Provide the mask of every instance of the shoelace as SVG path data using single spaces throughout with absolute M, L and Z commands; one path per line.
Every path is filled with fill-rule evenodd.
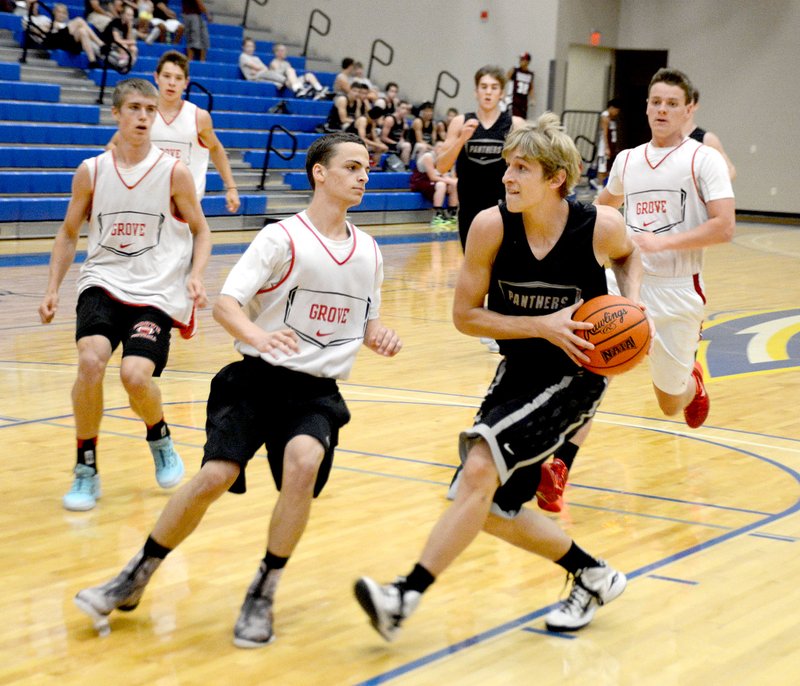
M 582 613 L 590 603 L 594 594 L 583 586 L 580 582 L 579 578 L 575 577 L 572 589 L 567 599 L 563 601 L 564 608 L 572 614 Z
M 94 474 L 77 474 L 72 489 L 73 493 L 90 494 L 93 492 L 94 484 Z

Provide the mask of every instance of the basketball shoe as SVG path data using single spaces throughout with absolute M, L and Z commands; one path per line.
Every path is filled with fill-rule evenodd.
M 249 587 L 238 618 L 234 628 L 234 645 L 241 648 L 259 648 L 272 642 L 275 637 L 273 631 L 273 606 L 274 588 L 268 587 L 266 564 L 262 561 L 259 569 Z
M 402 622 L 415 611 L 422 595 L 418 592 L 404 589 L 402 585 L 406 578 L 400 577 L 391 584 L 381 585 L 367 577 L 361 577 L 356 583 L 354 589 L 357 600 L 370 619 L 371 626 L 387 641 L 392 642 L 399 633 Z
M 93 619 L 95 628 L 102 634 L 108 633 L 108 616 L 114 610 L 133 611 L 138 605 L 148 582 L 163 560 L 151 557 L 145 558 L 141 549 L 117 576 L 105 584 L 81 590 L 76 594 L 74 601 L 77 607 Z
M 70 491 L 62 497 L 62 503 L 64 508 L 71 511 L 88 511 L 95 507 L 97 499 L 101 498 L 100 478 L 95 469 L 90 466 L 78 463 L 74 469 L 75 477 Z
M 148 445 L 150 449 L 155 465 L 156 471 L 156 479 L 160 487 L 165 489 L 170 488 L 178 484 L 184 476 L 184 466 L 179 454 L 175 451 L 171 436 L 166 436 L 154 441 L 148 441 Z
M 574 575 L 572 588 L 568 597 L 546 616 L 545 623 L 548 630 L 557 632 L 576 631 L 589 624 L 593 618 L 598 607 L 614 600 L 625 590 L 627 579 L 623 573 L 615 570 L 601 560 L 599 566 L 581 569 Z
M 699 428 L 705 421 L 709 413 L 710 405 L 710 400 L 705 388 L 702 368 L 699 362 L 695 362 L 692 374 L 695 380 L 697 388 L 695 396 L 689 404 L 684 409 L 684 415 L 686 423 L 690 428 Z
M 537 503 L 540 508 L 549 512 L 560 512 L 563 506 L 563 494 L 568 476 L 568 470 L 564 462 L 556 457 L 550 462 L 542 463 L 540 482 L 536 493 Z

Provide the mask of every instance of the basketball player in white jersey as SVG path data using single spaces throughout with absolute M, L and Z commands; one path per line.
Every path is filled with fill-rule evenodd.
M 184 474 L 183 463 L 175 450 L 163 413 L 160 390 L 152 378 L 159 376 L 167 363 L 171 328 L 177 326 L 185 338 L 193 332 L 195 307 L 205 307 L 207 299 L 202 279 L 211 249 L 210 232 L 198 201 L 189 169 L 150 142 L 150 128 L 156 115 L 157 95 L 154 86 L 141 78 L 121 81 L 114 91 L 112 112 L 119 125 L 117 148 L 85 161 L 76 170 L 67 214 L 57 234 L 51 257 L 48 285 L 38 312 L 44 324 L 52 321 L 58 308 L 58 290 L 74 258 L 80 229 L 88 216 L 89 224 L 87 255 L 78 279 L 77 329 L 78 373 L 72 392 L 77 442 L 77 458 L 73 488 L 62 498 L 65 509 L 83 511 L 92 509 L 100 495 L 100 481 L 97 469 L 97 441 L 103 410 L 103 377 L 112 353 L 121 342 L 123 349 L 120 376 L 134 411 L 146 424 L 148 444 L 155 462 L 157 483 L 165 489 L 177 485 Z
M 226 209 L 231 213 L 235 213 L 241 205 L 238 192 L 226 151 L 215 133 L 211 116 L 209 112 L 182 98 L 189 82 L 189 62 L 186 56 L 176 51 L 172 50 L 163 53 L 159 60 L 154 77 L 158 90 L 158 112 L 151 130 L 151 139 L 154 144 L 169 154 L 185 163 L 191 172 L 196 187 L 198 199 L 202 200 L 205 193 L 209 156 L 223 180 L 226 191 Z M 117 144 L 118 133 L 109 142 L 109 149 Z
M 279 495 L 270 522 L 266 553 L 246 594 L 234 632 L 234 645 L 245 648 L 262 647 L 273 640 L 273 599 L 279 579 L 307 524 L 313 499 L 320 493 L 329 476 L 340 427 L 349 422 L 349 411 L 337 388 L 337 379 L 346 379 L 361 345 L 390 358 L 402 349 L 397 333 L 380 323 L 379 312 L 383 266 L 376 241 L 346 221 L 346 210 L 360 203 L 368 177 L 369 153 L 357 134 L 335 133 L 317 139 L 308 149 L 306 169 L 314 194 L 307 210 L 261 231 L 229 274 L 213 312 L 216 319 L 232 336 L 243 359 L 224 367 L 212 381 L 207 410 L 207 439 L 201 471 L 170 499 L 143 547 L 117 577 L 103 585 L 79 591 L 75 604 L 93 618 L 100 633 L 108 630 L 107 617 L 114 609 L 131 610 L 138 604 L 150 578 L 165 556 L 196 528 L 209 506 L 227 491 L 244 493 L 246 465 L 264 444 Z
M 607 183 L 595 203 L 624 209 L 625 223 L 641 251 L 644 270 L 641 297 L 655 325 L 655 335 L 649 360 L 654 391 L 661 410 L 668 417 L 683 411 L 685 421 L 690 428 L 699 428 L 709 415 L 710 401 L 704 384 L 702 367 L 695 359 L 701 335 L 706 298 L 701 273 L 704 248 L 732 240 L 735 228 L 735 203 L 727 163 L 718 151 L 686 136 L 688 123 L 691 119 L 693 88 L 687 76 L 679 70 L 664 68 L 657 72 L 650 81 L 646 111 L 652 135 L 651 142 L 618 153 Z M 551 509 L 558 512 L 568 471 L 589 430 L 588 424 L 560 450 L 557 471 L 561 475 Z

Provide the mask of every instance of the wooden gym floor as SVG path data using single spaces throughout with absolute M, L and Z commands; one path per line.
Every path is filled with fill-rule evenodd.
M 58 319 L 47 328 L 39 324 L 36 310 L 45 285 L 49 243 L 0 243 L 0 434 L 6 457 L 2 460 L 0 684 L 156 684 L 160 686 L 224 684 L 380 684 L 695 685 L 796 684 L 800 673 L 797 606 L 800 568 L 800 427 L 797 417 L 800 368 L 800 232 L 797 227 L 740 223 L 734 243 L 707 251 L 708 322 L 701 354 L 712 402 L 708 424 L 697 431 L 659 415 L 644 365 L 613 382 L 571 476 L 560 524 L 583 546 L 629 574 L 626 594 L 598 612 L 593 625 L 573 636 L 546 633 L 542 617 L 559 596 L 565 579 L 559 567 L 483 535 L 433 586 L 395 644 L 387 644 L 372 630 L 352 597 L 352 582 L 363 573 L 386 581 L 410 569 L 434 521 L 446 505 L 444 494 L 457 459 L 456 434 L 469 423 L 499 360 L 476 341 L 458 334 L 450 320 L 452 290 L 461 255 L 457 241 L 414 227 L 395 227 L 382 239 L 386 270 L 383 317 L 404 339 L 405 349 L 391 361 L 364 350 L 343 390 L 354 417 L 342 435 L 330 484 L 313 508 L 310 525 L 284 576 L 276 604 L 276 643 L 261 650 L 241 651 L 230 642 L 238 608 L 263 551 L 268 517 L 276 496 L 263 458 L 251 465 L 246 496 L 227 495 L 214 505 L 197 531 L 164 562 L 136 612 L 112 615 L 110 636 L 100 639 L 71 601 L 77 589 L 109 579 L 138 550 L 169 495 L 156 486 L 140 420 L 133 417 L 117 377 L 118 355 L 107 374 L 99 459 L 104 495 L 92 513 L 63 511 L 60 498 L 70 485 L 74 450 L 70 390 L 75 375 L 74 314 L 76 265 L 65 280 Z M 235 356 L 230 339 L 205 310 L 195 341 L 174 340 L 171 361 L 161 381 L 168 421 L 190 474 L 198 467 L 204 440 L 205 401 L 211 376 Z M 215 295 L 249 235 L 219 237 L 206 282 Z

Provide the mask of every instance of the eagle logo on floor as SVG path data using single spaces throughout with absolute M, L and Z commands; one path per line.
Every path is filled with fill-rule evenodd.
M 714 314 L 705 322 L 700 350 L 701 359 L 709 377 L 714 378 L 800 368 L 800 309 L 768 310 L 752 312 L 722 312 Z

